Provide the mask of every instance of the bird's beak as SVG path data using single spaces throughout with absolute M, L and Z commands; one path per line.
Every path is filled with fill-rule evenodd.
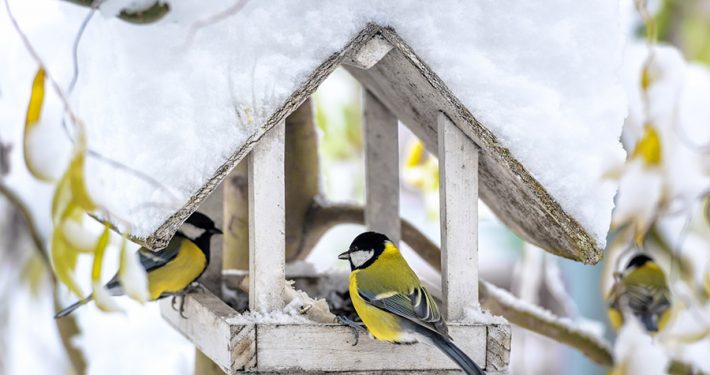
M 350 256 L 348 255 L 350 254 L 349 250 L 338 255 L 338 259 L 345 260 L 349 260 Z
M 222 230 L 219 229 L 215 227 L 215 228 L 212 229 L 212 230 L 214 233 L 222 235 L 223 234 Z

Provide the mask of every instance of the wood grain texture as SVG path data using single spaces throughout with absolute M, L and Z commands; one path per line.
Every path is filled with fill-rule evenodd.
M 435 348 L 424 344 L 398 345 L 374 340 L 363 334 L 356 346 L 352 346 L 354 339 L 351 329 L 342 325 L 313 323 L 299 324 L 243 324 L 244 318 L 208 291 L 188 295 L 184 311 L 187 319 L 181 318 L 178 312 L 172 309 L 169 299 L 161 301 L 161 312 L 164 318 L 192 342 L 224 371 L 231 374 L 240 372 L 275 373 L 351 373 L 390 374 L 419 373 L 446 374 L 461 373 L 455 364 Z M 457 345 L 490 374 L 504 373 L 507 369 L 510 346 L 510 326 L 506 324 L 500 325 L 489 325 L 465 322 L 449 324 L 450 332 Z
M 182 318 L 177 310 L 172 308 L 170 299 L 165 299 L 160 301 L 161 314 L 165 320 L 192 342 L 197 348 L 208 357 L 224 371 L 229 372 L 235 368 L 233 346 L 230 345 L 232 337 L 234 337 L 234 327 L 227 321 L 238 313 L 210 292 L 196 292 L 187 296 L 184 307 L 184 314 L 188 319 Z M 239 344 L 241 363 L 237 363 L 236 367 L 243 367 L 256 355 L 255 350 L 248 345 L 249 342 L 255 343 L 255 331 L 252 326 L 251 333 L 242 334 Z
M 285 132 L 285 123 L 282 121 L 269 132 L 254 148 L 249 156 L 248 174 L 249 214 L 249 272 L 250 276 L 249 299 L 249 311 L 265 313 L 282 309 L 284 302 L 285 276 L 285 172 L 284 168 Z
M 339 325 L 258 325 L 257 330 L 257 368 L 264 371 L 287 371 L 294 372 L 317 371 L 343 371 L 410 370 L 458 370 L 457 365 L 434 347 L 420 343 L 411 345 L 398 345 L 374 340 L 362 335 L 357 345 L 353 347 L 354 337 L 351 328 Z M 482 367 L 486 360 L 486 325 L 465 326 L 453 324 L 448 328 L 457 345 Z
M 354 46 L 352 50 L 348 53 L 347 58 L 343 60 L 343 63 L 349 65 L 362 69 L 369 69 L 376 64 L 393 49 L 392 45 L 380 35 L 376 35 L 361 46 Z
M 464 319 L 464 309 L 478 300 L 478 148 L 443 112 L 438 115 L 438 145 L 440 185 L 440 210 L 443 313 L 450 322 Z
M 401 237 L 399 198 L 399 160 L 398 137 L 398 119 L 379 100 L 366 90 L 363 94 L 364 111 L 363 124 L 365 137 L 365 181 L 366 195 L 365 220 L 367 229 L 386 234 L 398 247 Z

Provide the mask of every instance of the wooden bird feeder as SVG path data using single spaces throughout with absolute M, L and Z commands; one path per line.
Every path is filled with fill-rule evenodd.
M 221 212 L 218 193 L 207 199 L 239 161 L 246 157 L 248 161 L 249 207 L 249 311 L 266 314 L 283 309 L 287 275 L 285 271 L 285 184 L 284 169 L 285 119 L 299 107 L 337 66 L 342 65 L 364 86 L 364 109 L 366 188 L 365 222 L 368 228 L 388 234 L 395 242 L 400 240 L 398 148 L 398 119 L 406 124 L 439 157 L 442 266 L 442 309 L 450 325 L 450 332 L 456 343 L 489 374 L 507 373 L 511 338 L 509 325 L 465 320 L 465 303 L 478 300 L 478 201 L 479 195 L 505 223 L 527 240 L 562 256 L 588 262 L 598 261 L 601 251 L 584 228 L 571 218 L 483 124 L 477 121 L 437 76 L 392 29 L 369 24 L 340 51 L 324 61 L 271 117 L 266 124 L 229 159 L 184 208 L 176 213 L 151 236 L 142 239 L 149 247 L 158 248 L 164 245 L 189 214 L 200 206 L 203 211 Z M 356 347 L 351 329 L 342 325 L 300 321 L 275 323 L 245 322 L 241 314 L 218 298 L 222 283 L 208 292 L 191 294 L 186 300 L 184 318 L 171 308 L 169 301 L 162 302 L 162 315 L 226 373 L 249 372 L 265 373 L 282 372 L 312 373 L 334 372 L 363 373 L 389 372 L 458 373 L 458 367 L 435 348 L 423 344 L 394 345 L 361 337 Z M 221 265 L 202 279 L 221 278 Z

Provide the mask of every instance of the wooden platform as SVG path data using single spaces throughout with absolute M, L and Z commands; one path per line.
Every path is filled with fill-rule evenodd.
M 161 312 L 164 318 L 192 342 L 205 354 L 229 374 L 244 372 L 267 373 L 379 373 L 394 374 L 403 373 L 452 374 L 461 372 L 455 364 L 435 348 L 424 344 L 396 345 L 374 340 L 365 335 L 361 335 L 358 344 L 353 346 L 354 336 L 350 328 L 338 324 L 292 323 L 283 324 L 247 322 L 244 317 L 207 290 L 189 295 L 186 300 L 184 314 L 188 318 L 182 318 L 171 306 L 170 300 L 161 300 Z M 490 374 L 502 374 L 507 372 L 511 338 L 509 324 L 472 324 L 450 323 L 450 332 L 457 345 Z

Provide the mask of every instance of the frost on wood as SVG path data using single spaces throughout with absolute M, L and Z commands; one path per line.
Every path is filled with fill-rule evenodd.
M 287 99 L 317 67 L 340 50 L 369 22 L 391 26 L 444 82 L 473 115 L 496 135 L 500 142 L 593 237 L 600 247 L 609 224 L 613 187 L 598 184 L 602 163 L 599 155 L 606 154 L 620 160 L 623 154 L 617 141 L 624 112 L 623 93 L 616 81 L 616 69 L 620 61 L 620 36 L 616 1 L 607 0 L 589 5 L 557 0 L 533 8 L 522 3 L 428 2 L 397 4 L 365 1 L 326 2 L 311 6 L 282 0 L 274 2 L 249 2 L 240 12 L 196 32 L 189 46 L 184 45 L 193 24 L 224 9 L 220 5 L 195 1 L 170 1 L 171 11 L 159 22 L 139 28 L 110 18 L 94 17 L 79 48 L 81 73 L 73 100 L 88 128 L 90 145 L 108 156 L 156 178 L 167 187 L 167 192 L 124 173 L 91 160 L 87 166 L 92 194 L 120 218 L 130 218 L 134 235 L 144 238 L 152 234 L 166 219 L 181 208 L 210 178 L 223 172 L 220 168 L 240 148 L 259 137 L 272 114 L 287 103 Z M 60 17 L 46 17 L 53 32 L 76 24 Z M 70 19 L 79 19 L 82 13 L 62 4 L 55 6 Z M 26 56 L 14 56 L 9 63 L 18 67 L 28 66 Z M 48 64 L 70 66 L 67 56 L 59 55 Z M 31 39 L 39 28 L 28 23 L 27 31 Z M 52 48 L 50 44 L 37 40 L 40 51 Z M 0 40 L 3 46 L 13 35 L 6 32 Z M 27 75 L 12 68 L 1 74 Z M 57 78 L 68 79 L 69 71 L 60 71 Z M 20 22 L 30 13 L 17 11 Z

